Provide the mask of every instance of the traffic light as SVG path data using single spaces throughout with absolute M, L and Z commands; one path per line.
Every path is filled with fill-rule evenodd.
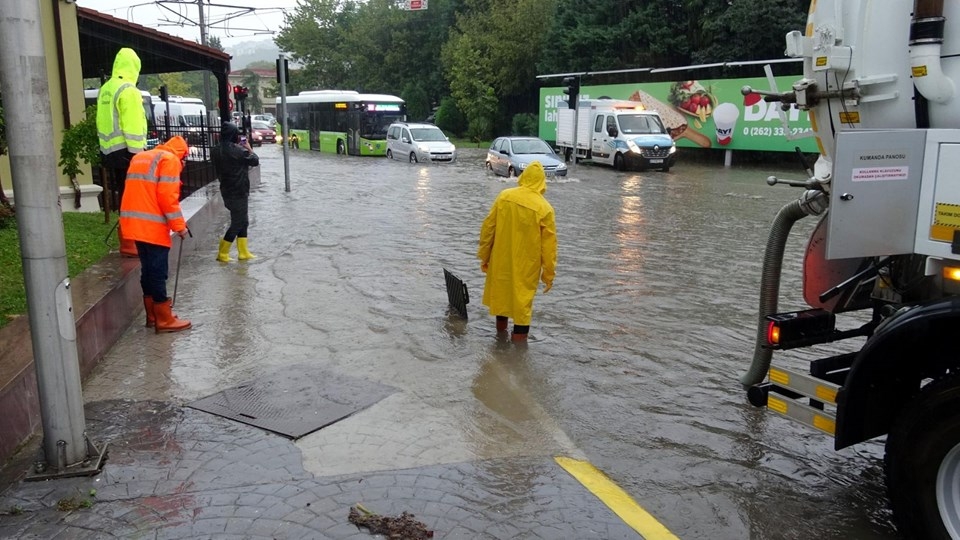
M 580 82 L 578 77 L 572 76 L 563 78 L 562 82 L 563 86 L 563 93 L 567 95 L 568 107 L 571 109 L 576 109 L 577 107 L 578 96 L 580 87 Z
M 241 86 L 237 85 L 233 87 L 233 91 L 234 99 L 238 101 L 242 99 L 242 93 L 243 89 Z
M 159 94 L 161 101 L 166 102 L 168 101 L 168 90 L 166 85 L 161 85 L 159 89 Z

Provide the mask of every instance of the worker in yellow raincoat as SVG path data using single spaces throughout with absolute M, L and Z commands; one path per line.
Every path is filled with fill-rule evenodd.
M 533 300 L 540 281 L 544 283 L 543 293 L 550 291 L 555 275 L 557 256 L 557 245 L 554 209 L 542 194 L 546 192 L 546 177 L 541 163 L 533 161 L 518 178 L 518 187 L 505 189 L 498 195 L 481 227 L 477 257 L 486 276 L 482 301 L 495 316 L 498 333 L 507 331 L 509 317 L 514 320 L 514 329 L 511 338 L 513 342 L 526 342 L 532 317 Z

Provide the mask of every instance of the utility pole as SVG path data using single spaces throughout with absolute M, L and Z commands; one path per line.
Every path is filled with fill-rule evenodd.
M 284 166 L 285 188 L 285 192 L 290 192 L 291 188 L 290 181 L 288 141 L 289 136 L 288 117 L 286 110 L 286 80 L 288 75 L 287 70 L 288 68 L 286 54 L 281 52 L 277 63 L 278 67 L 278 75 L 280 88 L 281 104 L 281 108 L 280 112 L 281 118 L 282 141 Z
M 207 28 L 205 21 L 204 5 L 203 0 L 197 0 L 199 11 L 199 18 L 198 18 L 201 40 L 201 45 L 208 46 L 207 37 Z M 212 108 L 216 105 L 210 101 L 210 93 L 209 70 L 203 70 L 203 98 L 205 106 Z M 209 118 L 205 119 L 205 121 L 209 123 Z M 225 121 L 225 119 L 221 119 L 221 121 Z
M 43 432 L 43 458 L 36 461 L 32 479 L 97 474 L 105 451 L 98 450 L 87 438 L 76 339 L 76 328 L 67 269 L 63 221 L 60 207 L 56 155 L 52 137 L 53 129 L 39 0 L 11 0 L 3 2 L 3 14 L 0 18 L 0 92 L 3 96 L 20 244 Z

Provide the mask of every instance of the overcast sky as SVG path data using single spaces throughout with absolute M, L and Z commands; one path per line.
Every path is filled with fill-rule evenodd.
M 217 36 L 226 47 L 239 45 L 244 42 L 271 39 L 283 24 L 283 10 L 293 13 L 297 0 L 204 0 L 206 23 L 209 27 L 208 36 Z M 200 32 L 198 24 L 199 10 L 197 0 L 161 0 L 157 1 L 143 0 L 77 0 L 78 5 L 189 40 L 200 42 Z M 245 12 L 235 6 L 248 6 L 256 10 L 228 20 L 223 19 Z M 217 7 L 224 5 L 232 7 Z

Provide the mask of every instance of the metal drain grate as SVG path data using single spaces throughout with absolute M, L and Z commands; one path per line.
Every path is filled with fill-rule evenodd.
M 468 318 L 466 305 L 469 303 L 469 294 L 465 283 L 456 276 L 444 268 L 443 269 L 448 297 L 449 304 L 464 318 Z
M 186 406 L 260 428 L 293 439 L 297 439 L 345 418 L 376 403 L 394 392 L 394 388 L 374 382 L 318 370 L 314 367 L 300 365 L 287 368 L 282 372 L 268 378 L 258 379 L 198 400 Z

